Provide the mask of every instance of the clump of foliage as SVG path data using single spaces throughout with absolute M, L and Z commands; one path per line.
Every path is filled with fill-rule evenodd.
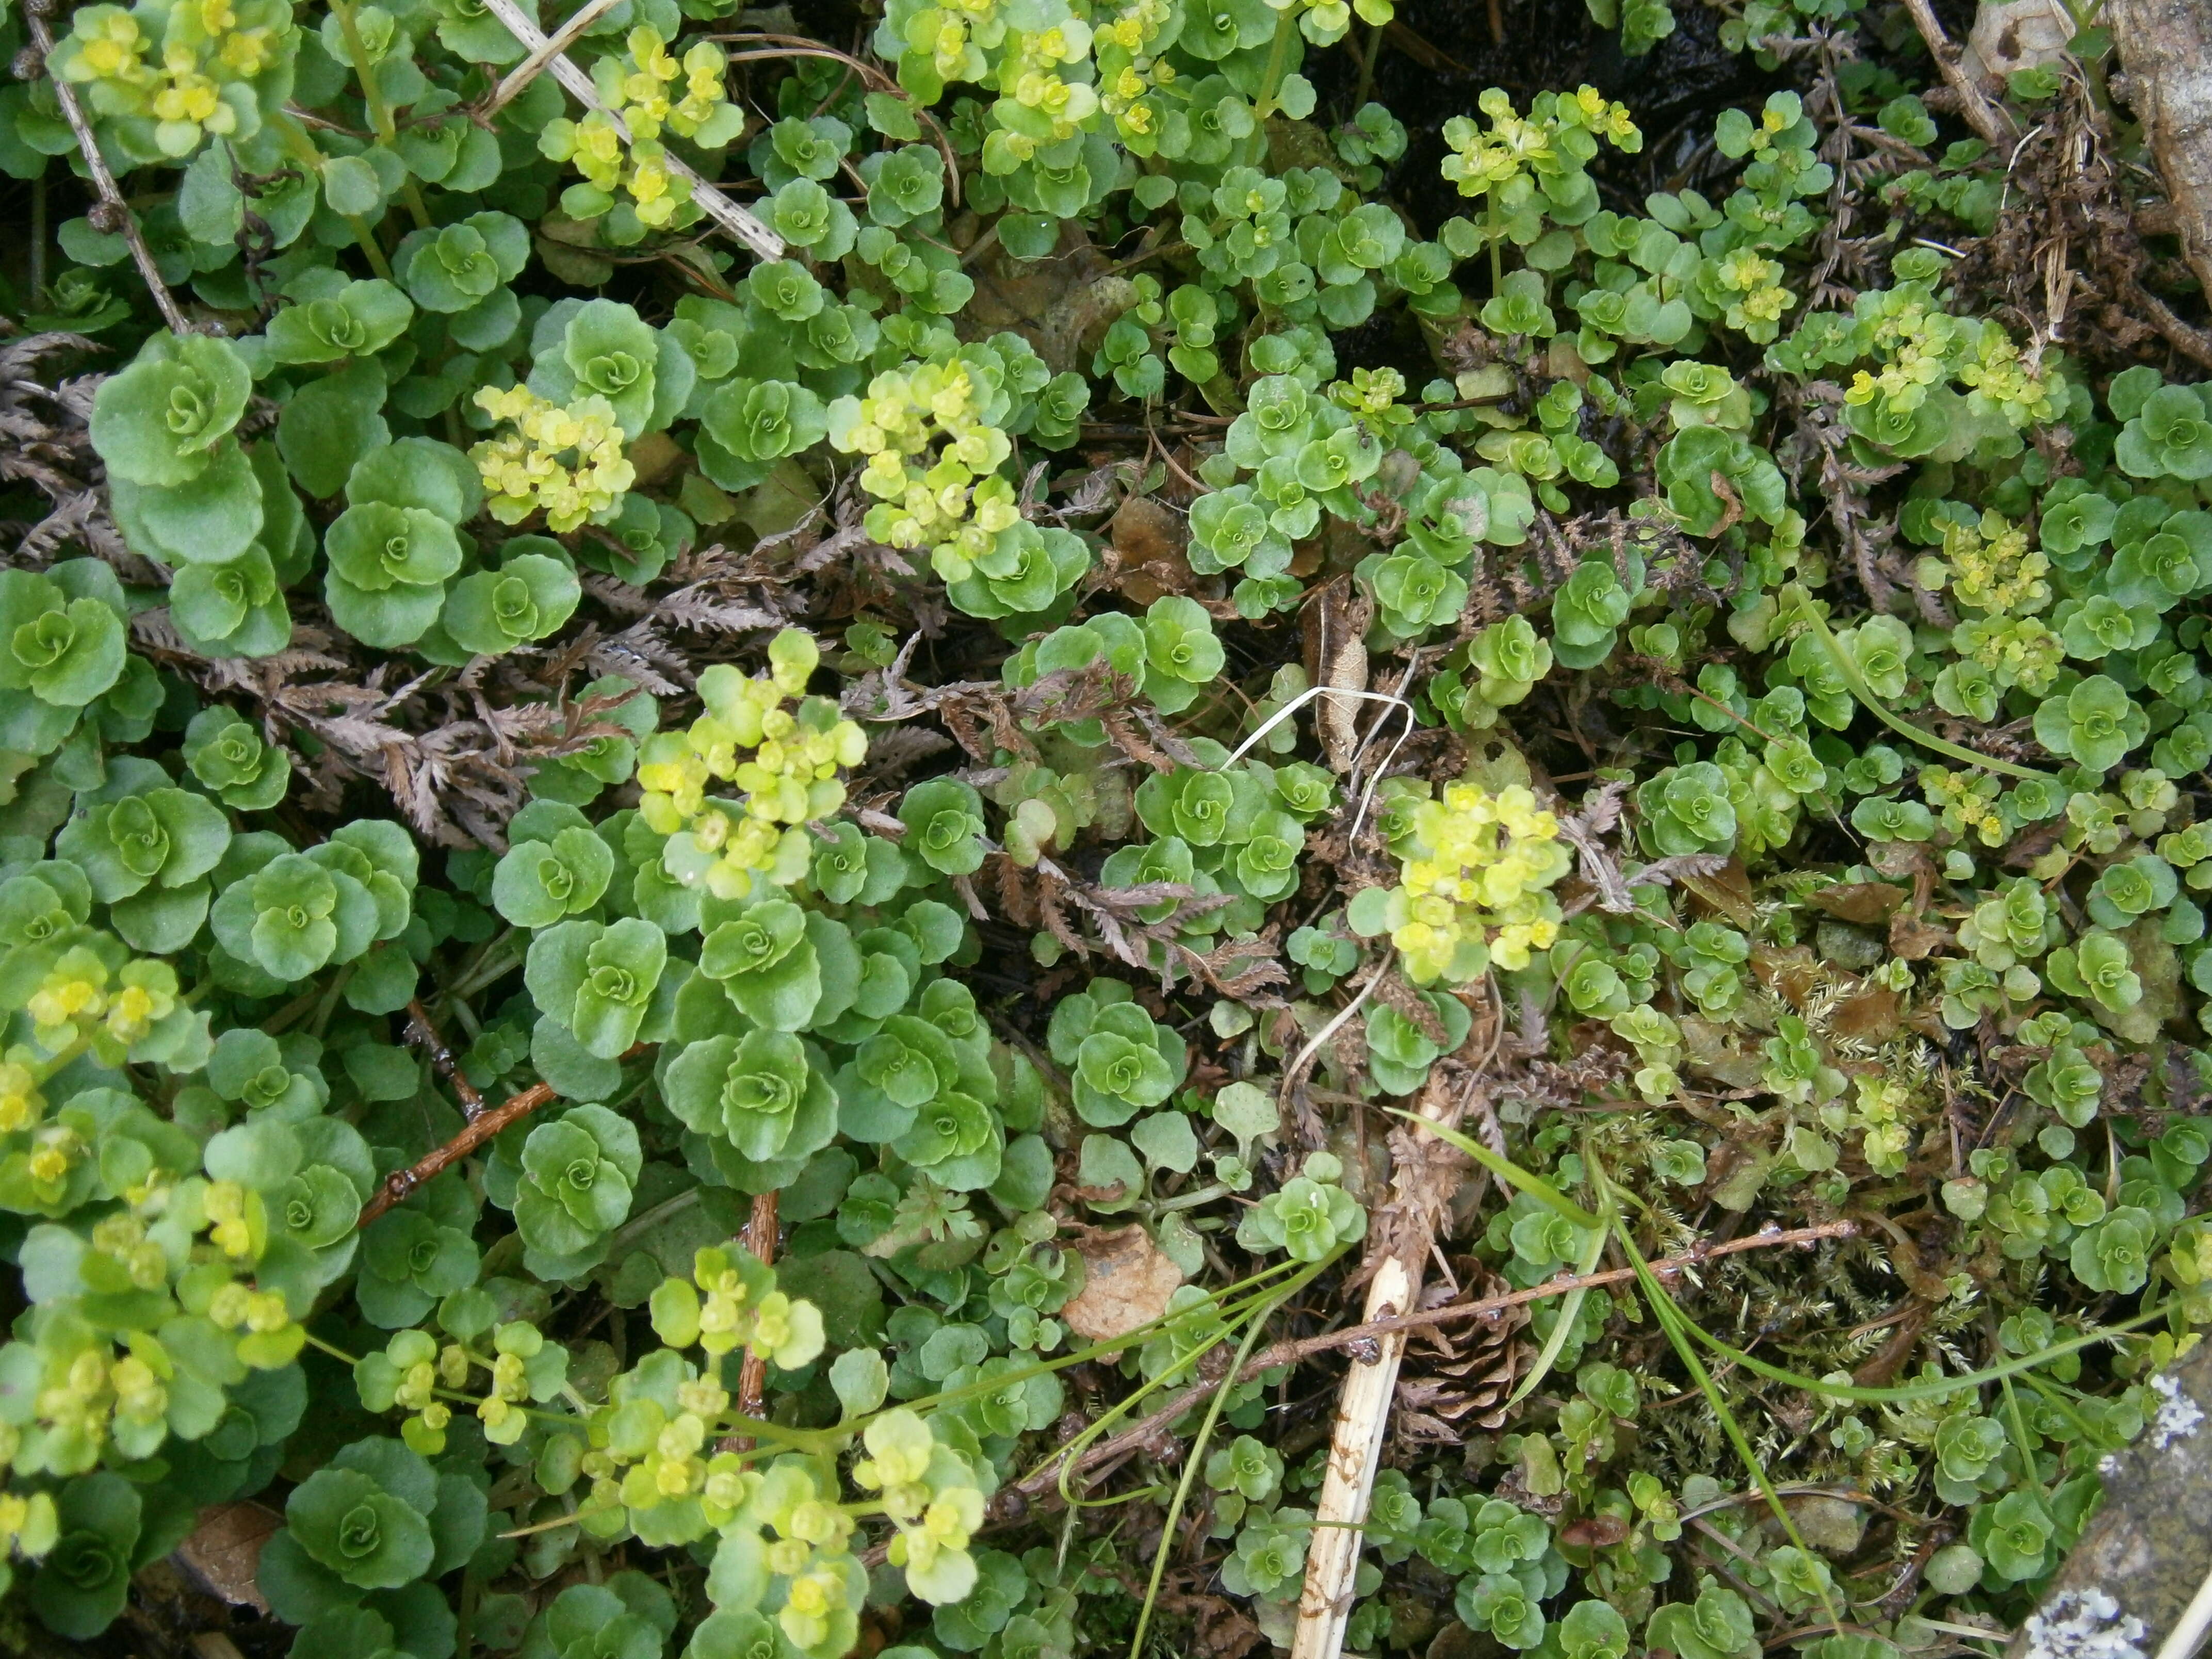
M 891 0 L 854 56 L 715 0 L 626 0 L 579 14 L 555 74 L 522 14 L 452 0 L 146 0 L 9 15 L 0 168 L 36 198 L 39 271 L 0 352 L 9 568 L 0 571 L 0 1240 L 18 1289 L 0 1364 L 0 1617 L 104 1652 L 156 1610 L 142 1574 L 246 1498 L 272 1523 L 229 1637 L 258 1658 L 1039 1658 L 1287 1644 L 1320 1528 L 1330 1417 L 1360 1267 L 1430 1228 L 1449 1303 L 1507 1296 L 1510 1321 L 1436 1321 L 1408 1358 L 1358 1545 L 1346 1651 L 1895 1659 L 2021 1620 L 2098 1501 L 2098 1463 L 2157 1413 L 2148 1379 L 2209 1322 L 2212 805 L 2212 392 L 2125 329 L 2031 315 L 1998 212 L 2054 213 L 2037 168 L 2114 131 L 2097 29 L 2008 92 L 2041 121 L 2009 155 L 1938 122 L 1910 56 L 1844 0 L 1747 0 L 1718 26 L 1777 85 L 1654 156 L 1635 102 L 1579 84 L 1480 91 L 1431 144 L 1369 97 L 1390 0 Z M 1639 59 L 1677 30 L 1668 0 L 1589 0 L 1607 48 Z

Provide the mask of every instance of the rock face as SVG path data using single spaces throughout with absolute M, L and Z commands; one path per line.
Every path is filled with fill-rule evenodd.
M 2106 13 L 2129 82 L 2127 95 L 2139 118 L 2168 189 L 2185 256 L 2209 292 L 2212 292 L 2212 11 L 2199 0 L 2119 0 Z
M 2212 1343 L 2203 1344 L 2153 1381 L 2158 1407 L 2144 1433 L 2132 1446 L 2106 1460 L 2104 1502 L 2051 1588 L 2042 1607 L 2014 1640 L 2006 1659 L 2121 1659 L 2155 1653 L 2212 1569 Z

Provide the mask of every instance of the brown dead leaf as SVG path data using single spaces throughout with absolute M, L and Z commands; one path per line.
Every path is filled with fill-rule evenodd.
M 2067 819 L 2062 818 L 2029 826 L 2014 838 L 2002 854 L 2002 862 L 2008 868 L 2025 869 L 2034 864 L 2057 846 L 2069 824 Z
M 1896 1025 L 1902 1004 L 1897 992 L 1870 983 L 1838 1000 L 1830 1013 L 1830 1028 L 1836 1036 L 1847 1039 L 1877 1038 L 1892 1034 Z
M 1164 1585 L 1159 1600 L 1160 1609 L 1171 1619 L 1189 1620 L 1196 1638 L 1194 1650 L 1203 1659 L 1241 1659 L 1267 1642 L 1257 1625 L 1236 1604 L 1221 1596 L 1209 1594 L 1192 1594 Z
M 1819 981 L 1819 969 L 1810 950 L 1802 946 L 1783 948 L 1761 945 L 1753 947 L 1749 963 L 1757 979 L 1785 1000 L 1794 1008 L 1802 1009 Z
M 650 433 L 638 439 L 630 447 L 624 457 L 630 461 L 635 473 L 635 487 L 642 490 L 665 479 L 690 457 L 665 433 Z
M 1091 1341 L 1109 1341 L 1164 1317 L 1172 1292 L 1184 1282 L 1182 1272 L 1155 1243 L 1142 1226 L 1133 1224 L 1112 1231 L 1088 1231 L 1075 1246 L 1085 1264 L 1086 1276 L 1083 1291 L 1063 1309 L 1062 1316 L 1072 1330 Z
M 1907 961 L 1920 961 L 1955 940 L 1950 930 L 1924 923 L 1917 916 L 1900 910 L 1889 920 L 1889 945 L 1893 955 Z
M 1607 1547 L 1620 1543 L 1628 1536 L 1629 1528 L 1626 1521 L 1609 1514 L 1595 1514 L 1583 1516 L 1568 1524 L 1559 1533 L 1559 1542 L 1564 1545 L 1588 1548 Z
M 1707 909 L 1723 915 L 1734 925 L 1748 931 L 1757 925 L 1749 878 L 1740 857 L 1732 856 L 1720 870 L 1702 873 L 1684 872 L 1677 878 Z
M 1884 925 L 1909 896 L 1905 890 L 1887 882 L 1838 883 L 1816 890 L 1809 896 L 1813 904 L 1840 920 L 1860 926 L 1878 927 Z
M 1148 605 L 1161 596 L 1188 593 L 1194 577 L 1184 552 L 1188 532 L 1182 518 L 1150 496 L 1134 495 L 1125 501 L 1109 522 L 1108 535 L 1116 562 L 1116 583 L 1124 595 L 1136 604 Z
M 173 1557 L 188 1577 L 208 1593 L 233 1606 L 249 1607 L 265 1615 L 270 1609 L 258 1589 L 256 1576 L 259 1554 L 268 1538 L 284 1525 L 283 1515 L 267 1506 L 249 1501 L 217 1504 L 202 1511 L 193 1532 L 177 1547 Z
M 1130 279 L 1115 273 L 1075 221 L 1064 221 L 1054 252 L 1037 260 L 1017 260 L 1000 250 L 970 270 L 976 289 L 959 317 L 963 337 L 979 340 L 1004 329 L 1024 337 L 1056 373 L 1086 364 L 1107 326 L 1134 301 L 1137 293 Z
M 1363 637 L 1373 617 L 1373 604 L 1346 576 L 1329 583 L 1306 609 L 1304 641 L 1304 664 L 1310 684 L 1354 691 L 1365 691 L 1369 683 L 1369 664 Z M 1348 770 L 1357 750 L 1362 699 L 1325 696 L 1317 701 L 1316 720 L 1317 732 L 1328 765 L 1340 775 Z

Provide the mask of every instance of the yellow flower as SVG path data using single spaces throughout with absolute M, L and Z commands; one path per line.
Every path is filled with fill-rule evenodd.
M 1390 934 L 1414 979 L 1424 983 L 1448 976 L 1473 978 L 1492 963 L 1510 970 L 1527 966 L 1533 951 L 1554 942 L 1560 917 L 1547 891 L 1565 872 L 1569 859 L 1554 815 L 1540 808 L 1531 790 L 1514 785 L 1495 795 L 1462 782 L 1448 786 L 1441 799 L 1422 803 L 1413 811 L 1398 896 L 1401 918 Z
M 46 1103 L 37 1086 L 37 1079 L 30 1069 L 19 1062 L 10 1061 L 0 1065 L 0 1133 L 15 1133 L 37 1124 Z
M 489 496 L 489 507 L 502 523 L 514 524 L 543 509 L 552 529 L 560 533 L 610 517 L 635 480 L 635 469 L 623 453 L 621 428 L 605 398 L 589 396 L 564 409 L 519 386 L 512 388 L 481 387 L 475 401 L 496 421 L 514 422 L 521 435 L 479 442 L 470 453 Z

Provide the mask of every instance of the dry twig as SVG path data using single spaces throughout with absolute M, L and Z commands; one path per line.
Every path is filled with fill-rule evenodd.
M 410 1166 L 389 1174 L 362 1212 L 357 1225 L 364 1229 L 421 1187 L 535 1110 L 558 1097 L 550 1085 L 541 1082 L 519 1092 L 497 1106 L 481 1110 L 457 1135 Z M 644 1052 L 644 1045 L 635 1046 L 621 1057 L 626 1060 Z
M 170 331 L 180 336 L 193 331 L 167 286 L 157 265 L 100 150 L 93 129 L 71 85 L 47 67 L 55 43 L 47 19 L 53 8 L 52 0 L 25 0 L 22 13 L 40 58 L 91 175 L 100 204 L 91 216 L 96 228 L 122 234 L 133 260 Z
M 778 1231 L 778 1194 L 775 1188 L 754 1196 L 741 1242 L 766 1267 L 775 1263 Z M 756 1419 L 763 1414 L 768 1362 L 766 1357 L 749 1346 L 744 1352 L 735 1409 L 739 1416 Z M 740 1451 L 751 1449 L 752 1438 L 740 1435 L 728 1437 L 722 1449 Z
M 1905 6 L 1945 81 L 1959 100 L 1960 113 L 1978 137 L 1996 149 L 2003 149 L 2016 141 L 2019 135 L 2008 114 L 1963 68 L 1961 48 L 1950 40 L 1936 15 L 1930 0 L 1905 0 Z
M 1234 1382 L 1249 1381 L 1271 1369 L 1292 1364 L 1319 1353 L 1416 1329 L 1477 1318 L 1495 1318 L 1506 1310 L 1582 1290 L 1599 1288 L 1634 1281 L 1638 1270 L 1629 1267 L 1557 1278 L 1528 1289 L 1411 1313 L 1383 1316 L 1314 1337 L 1279 1341 L 1252 1357 L 1237 1373 Z M 1650 1270 L 1664 1282 L 1721 1257 L 1746 1251 L 1793 1246 L 1802 1248 L 1857 1235 L 1857 1223 L 1847 1218 L 1794 1230 L 1769 1229 L 1716 1244 L 1701 1244 L 1688 1252 L 1650 1263 Z M 1224 1375 L 1194 1382 L 1145 1419 L 1085 1450 L 1076 1462 L 1076 1473 L 1091 1471 L 1143 1447 L 1214 1389 L 1232 1380 Z M 1011 1487 L 1026 1499 L 1040 1498 L 1055 1488 L 1067 1460 L 1054 1457 Z
M 461 1104 L 465 1118 L 472 1123 L 485 1109 L 481 1095 L 460 1071 L 455 1057 L 440 1035 L 420 1000 L 410 1000 L 406 1007 L 409 1036 L 425 1048 L 440 1076 L 452 1086 Z
M 544 54 L 544 66 L 573 96 L 608 120 L 625 145 L 632 141 L 626 123 L 605 104 L 589 75 L 558 51 L 546 52 L 550 40 L 514 0 L 483 0 L 484 7 L 537 56 Z M 692 199 L 712 221 L 765 261 L 781 259 L 786 249 L 782 239 L 748 210 L 730 199 L 673 152 L 665 155 L 663 164 L 670 173 L 690 182 Z
M 621 0 L 587 0 L 549 37 L 542 37 L 526 58 L 504 76 L 495 89 L 472 113 L 479 123 L 486 124 L 511 100 L 520 94 L 550 64 Z
M 1401 1330 L 1387 1334 L 1348 1369 L 1342 1384 L 1316 1516 L 1291 1651 L 1292 1659 L 1335 1659 L 1342 1647 L 1352 1606 L 1365 1521 L 1407 1337 Z M 1369 1322 L 1407 1311 L 1416 1305 L 1437 1218 L 1459 1178 L 1455 1169 L 1433 1179 L 1428 1155 L 1437 1145 L 1427 1124 L 1456 1121 L 1465 1103 L 1465 1091 L 1445 1081 L 1440 1068 L 1424 1090 L 1418 1108 L 1422 1122 L 1409 1134 L 1392 1137 L 1399 1158 L 1389 1207 L 1378 1216 L 1370 1251 L 1379 1258 L 1368 1286 L 1364 1315 Z

